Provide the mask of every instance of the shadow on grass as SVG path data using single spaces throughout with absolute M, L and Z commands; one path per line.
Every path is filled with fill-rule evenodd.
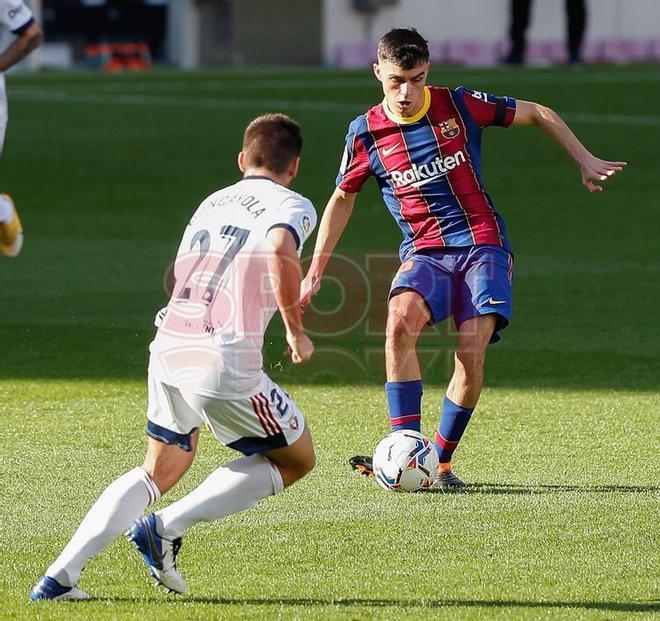
M 644 612 L 651 613 L 660 611 L 660 601 L 640 602 L 586 601 L 537 601 L 515 600 L 427 599 L 399 599 L 343 598 L 334 599 L 310 598 L 232 598 L 190 597 L 180 597 L 163 599 L 149 598 L 141 601 L 128 598 L 108 598 L 107 601 L 136 603 L 142 601 L 150 603 L 171 603 L 175 601 L 222 606 L 261 606 L 265 607 L 278 606 L 305 607 L 358 607 L 385 608 L 389 607 L 404 608 L 509 608 L 547 609 L 570 608 L 616 612 Z
M 458 493 L 505 495 L 558 493 L 571 492 L 594 493 L 647 493 L 660 492 L 660 487 L 654 486 L 633 485 L 629 486 L 617 485 L 601 485 L 591 486 L 587 485 L 583 486 L 577 485 L 546 485 L 542 484 L 536 485 L 505 484 L 487 483 L 471 483 L 468 487 Z
M 15 324 L 3 332 L 4 355 L 0 361 L 0 379 L 80 379 L 145 380 L 148 356 L 148 345 L 154 334 L 153 326 L 140 325 L 130 329 L 117 326 L 40 326 L 33 324 Z M 511 388 L 617 389 L 655 392 L 658 388 L 657 371 L 658 357 L 641 355 L 613 356 L 605 352 L 579 352 L 495 350 L 489 355 L 488 372 L 488 387 Z M 313 360 L 304 365 L 293 365 L 282 353 L 285 348 L 285 341 L 276 335 L 270 335 L 263 367 L 273 379 L 285 385 L 295 383 L 320 386 L 379 385 L 384 381 L 383 343 L 379 340 L 369 343 L 358 340 L 337 341 L 331 349 L 317 338 L 317 351 Z M 439 347 L 418 351 L 426 386 L 445 386 L 453 369 L 452 347 Z

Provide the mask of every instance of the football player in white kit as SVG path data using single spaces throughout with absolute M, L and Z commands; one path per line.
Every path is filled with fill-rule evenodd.
M 61 554 L 31 591 L 30 599 L 85 599 L 90 596 L 76 587 L 84 564 L 108 545 L 123 531 L 141 553 L 156 581 L 174 592 L 183 592 L 187 587 L 175 564 L 183 533 L 199 521 L 210 521 L 256 506 L 261 499 L 274 495 L 307 474 L 316 464 L 313 445 L 303 415 L 288 393 L 263 373 L 261 351 L 266 327 L 278 308 L 283 319 L 291 358 L 295 364 L 309 359 L 315 349 L 303 329 L 300 302 L 300 250 L 317 222 L 312 202 L 289 189 L 298 169 L 302 140 L 298 123 L 283 115 L 264 115 L 254 120 L 246 129 L 238 164 L 244 179 L 209 196 L 201 203 L 184 232 L 174 267 L 175 284 L 168 306 L 157 315 L 158 332 L 150 346 L 147 423 L 148 447 L 144 463 L 115 480 L 99 497 Z M 177 483 L 194 460 L 200 425 L 205 424 L 221 442 L 244 455 L 218 468 L 197 488 L 178 501 L 154 513 L 143 515 L 144 510 Z
M 43 42 L 42 30 L 35 21 L 29 7 L 21 0 L 0 0 L 0 49 L 4 49 L 0 54 L 0 156 L 2 153 L 8 117 L 7 100 L 5 86 L 4 72 L 26 56 Z M 11 197 L 7 194 L 0 194 L 0 251 L 7 256 L 14 257 L 20 252 L 23 240 L 22 226 Z M 13 40 L 7 45 L 10 35 Z

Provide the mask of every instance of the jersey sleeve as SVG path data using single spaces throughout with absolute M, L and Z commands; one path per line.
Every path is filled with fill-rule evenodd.
M 314 207 L 309 200 L 301 196 L 296 196 L 285 200 L 278 211 L 277 214 L 268 230 L 279 227 L 285 228 L 291 232 L 295 240 L 298 251 L 300 251 L 314 229 L 317 223 L 317 215 Z
M 0 0 L 0 23 L 4 24 L 13 33 L 20 36 L 34 21 L 32 13 L 26 4 L 21 0 Z
M 359 192 L 371 173 L 371 169 L 368 151 L 358 132 L 357 122 L 350 124 L 345 140 L 345 146 L 340 166 L 339 172 L 336 179 L 336 186 L 342 190 L 351 193 L 355 193 Z
M 509 127 L 515 118 L 516 102 L 515 98 L 504 96 L 497 96 L 486 92 L 474 90 L 464 87 L 460 87 L 456 90 L 462 98 L 465 105 L 468 111 L 479 127 L 483 128 L 488 126 Z

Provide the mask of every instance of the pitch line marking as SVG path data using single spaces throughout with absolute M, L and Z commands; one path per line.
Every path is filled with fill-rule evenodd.
M 62 88 L 92 87 L 100 91 L 109 91 L 129 89 L 188 91 L 200 90 L 225 92 L 229 86 L 249 90 L 287 90 L 293 88 L 338 89 L 343 88 L 352 89 L 358 87 L 368 88 L 377 84 L 371 77 L 357 75 L 353 77 L 303 78 L 242 78 L 239 83 L 233 76 L 219 74 L 216 79 L 188 80 L 120 80 L 52 82 L 53 87 Z M 548 74 L 541 73 L 519 74 L 513 76 L 509 71 L 493 69 L 485 73 L 478 73 L 478 67 L 473 74 L 469 69 L 462 78 L 472 83 L 509 83 L 513 81 L 520 83 L 548 83 L 552 84 L 640 82 L 660 82 L 660 72 L 619 72 L 605 71 L 597 73 L 584 73 L 580 71 L 561 74 L 552 73 Z M 23 78 L 15 78 L 15 84 L 19 89 Z M 51 83 L 46 79 L 40 86 Z
M 183 98 L 158 96 L 119 94 L 110 96 L 98 94 L 73 93 L 43 89 L 24 89 L 16 88 L 11 91 L 11 98 L 15 100 L 60 103 L 175 107 L 190 108 L 225 109 L 239 110 L 244 109 L 258 110 L 271 109 L 282 109 L 323 112 L 335 112 L 359 114 L 369 108 L 370 104 L 299 100 L 264 99 Z M 576 123 L 650 126 L 660 126 L 660 116 L 564 112 L 558 112 L 565 119 Z

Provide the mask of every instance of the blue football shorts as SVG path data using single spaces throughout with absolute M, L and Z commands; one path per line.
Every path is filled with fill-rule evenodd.
M 512 291 L 513 257 L 506 249 L 492 245 L 480 245 L 471 247 L 422 250 L 414 254 L 402 264 L 391 285 L 389 299 L 405 288 L 414 290 L 423 297 L 431 313 L 430 326 L 452 316 L 457 329 L 466 320 L 480 315 L 497 314 L 497 325 L 489 343 L 495 343 L 501 339 L 500 332 L 509 324 L 512 310 Z

